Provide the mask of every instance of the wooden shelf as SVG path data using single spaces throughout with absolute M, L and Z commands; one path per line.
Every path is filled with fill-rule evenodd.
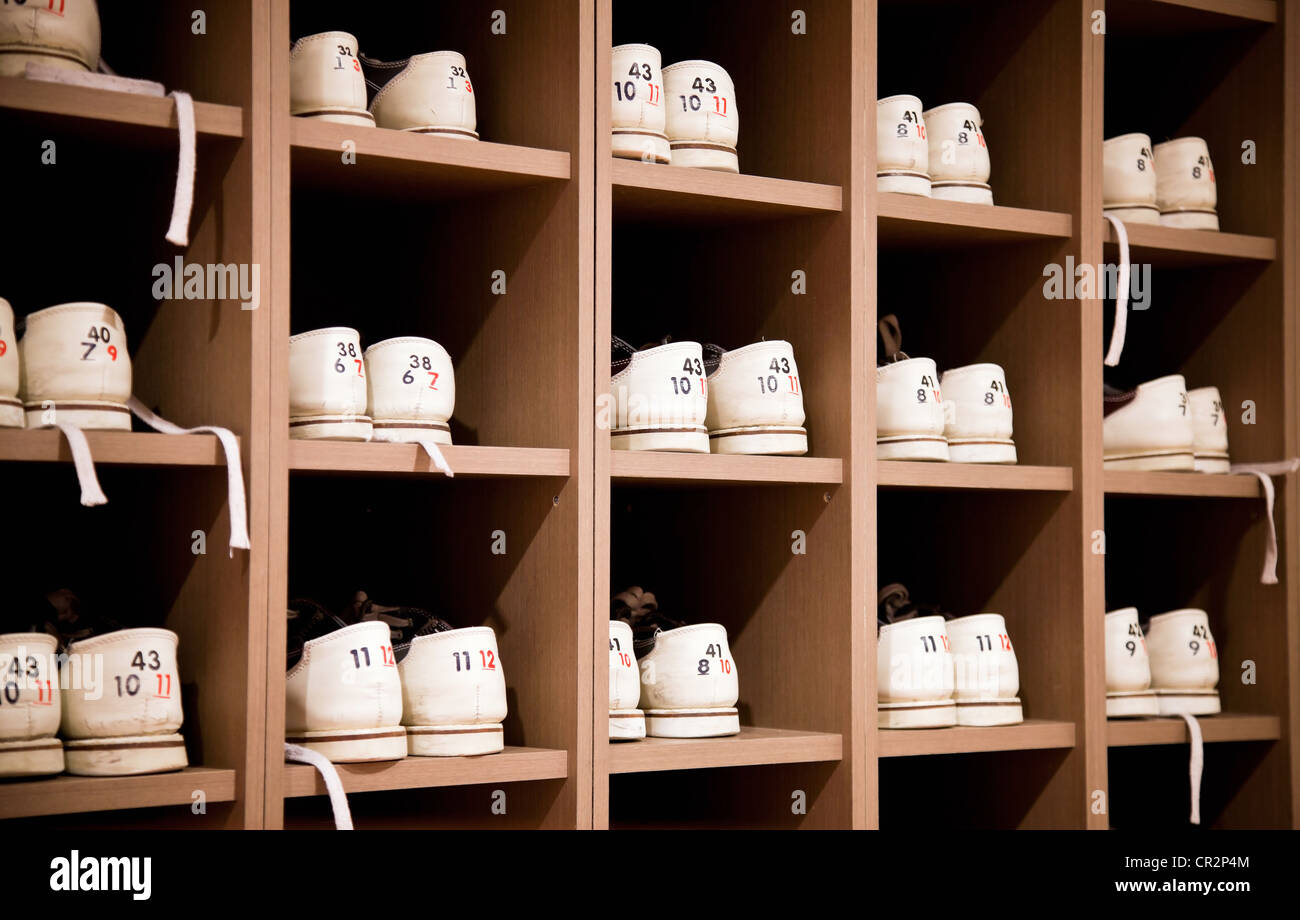
M 332 472 L 370 474 L 419 474 L 445 477 L 419 445 L 402 443 L 290 440 L 289 445 L 289 468 L 294 471 Z M 568 449 L 526 448 L 482 446 L 445 446 L 440 449 L 457 477 L 475 478 L 494 477 L 566 477 L 570 475 L 570 454 Z
M 123 125 L 142 129 L 135 136 L 162 144 L 177 145 L 177 127 L 174 101 L 169 98 L 87 88 L 18 77 L 0 78 L 0 109 L 73 120 L 89 131 L 105 137 L 121 138 Z M 195 101 L 196 132 L 201 137 L 239 138 L 243 136 L 243 110 L 239 107 L 213 104 Z
M 630 219 L 635 221 L 688 219 L 713 223 L 795 217 L 812 214 L 839 212 L 842 207 L 842 189 L 836 186 L 690 168 L 675 167 L 614 158 L 610 164 L 614 221 Z
M 1072 233 L 1072 215 L 1063 213 L 955 202 L 897 193 L 878 194 L 877 226 L 879 246 L 898 248 L 949 248 L 968 245 L 1011 242 L 1050 238 L 1069 238 Z
M 1252 261 L 1265 262 L 1276 259 L 1276 241 L 1272 238 L 1214 231 L 1174 228 L 1152 225 L 1127 223 L 1125 227 L 1129 241 L 1131 263 L 1148 263 L 1154 266 L 1194 266 Z M 1113 226 L 1103 218 L 1107 258 L 1114 260 L 1118 258 L 1118 247 Z
M 1071 722 L 1029 719 L 1018 725 L 983 727 L 958 726 L 949 728 L 906 730 L 900 729 L 878 730 L 877 734 L 880 757 L 890 757 L 1045 749 L 1074 748 L 1076 741 L 1075 725 Z
M 310 119 L 293 118 L 290 127 L 292 175 L 295 185 L 427 199 L 451 199 L 570 179 L 571 159 L 567 152 L 431 136 L 380 128 L 342 125 Z M 343 163 L 344 144 L 354 144 L 355 163 Z
M 1278 5 L 1276 0 L 1113 0 L 1108 7 L 1107 33 L 1126 37 L 1141 35 L 1171 35 L 1259 26 L 1278 22 Z
M 491 755 L 447 757 L 409 757 L 396 761 L 369 763 L 335 764 L 347 793 L 384 790 L 422 788 L 559 779 L 568 776 L 568 752 L 561 750 L 506 746 L 503 751 Z M 327 791 L 319 772 L 311 765 L 286 763 L 283 776 L 284 796 L 291 797 L 325 795 Z
M 726 455 L 614 450 L 610 454 L 610 475 L 615 482 L 650 484 L 743 485 L 768 483 L 777 484 L 818 484 L 837 485 L 843 482 L 843 463 L 837 458 Z
M 191 806 L 195 790 L 203 791 L 207 803 L 227 802 L 235 800 L 236 777 L 233 769 L 190 767 L 176 772 L 118 777 L 88 777 L 60 775 L 47 778 L 0 783 L 0 819 L 121 810 L 165 806 Z
M 1210 474 L 1187 472 L 1105 471 L 1104 476 L 1104 490 L 1106 494 L 1187 497 L 1254 498 L 1260 496 L 1260 484 L 1255 476 L 1248 474 Z
M 609 773 L 630 773 L 772 764 L 835 761 L 842 759 L 842 737 L 838 734 L 742 726 L 739 735 L 714 738 L 692 739 L 648 738 L 633 742 L 609 742 Z
M 1071 491 L 1073 487 L 1073 470 L 1068 467 L 1004 465 L 960 463 L 935 463 L 915 461 L 878 461 L 878 487 L 924 489 L 962 489 L 1052 491 Z
M 225 466 L 225 455 L 218 440 L 213 434 L 169 435 L 159 433 L 114 431 L 86 431 L 86 436 L 95 464 L 132 465 L 155 467 L 186 466 Z M 72 457 L 63 434 L 56 429 L 0 429 L 0 461 L 45 462 L 71 462 Z
M 1112 719 L 1107 721 L 1107 743 L 1109 747 L 1141 746 L 1190 743 L 1187 725 L 1182 718 Z M 1198 718 L 1203 740 L 1208 743 L 1215 742 L 1269 741 L 1281 739 L 1281 726 L 1279 716 L 1223 713 Z

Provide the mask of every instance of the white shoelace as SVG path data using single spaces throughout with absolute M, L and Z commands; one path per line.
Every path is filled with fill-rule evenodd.
M 354 830 L 348 802 L 341 779 L 334 765 L 322 754 L 304 747 L 285 742 L 285 760 L 308 764 L 316 768 L 320 773 L 326 786 L 333 812 L 336 830 Z
M 416 440 L 428 455 L 436 467 L 448 477 L 454 477 L 454 473 L 442 453 L 438 444 L 431 437 L 419 436 Z
M 1119 276 L 1117 282 L 1115 318 L 1109 349 L 1104 359 L 1104 364 L 1111 367 L 1118 366 L 1125 342 L 1127 319 L 1127 308 L 1131 269 L 1127 234 L 1123 222 L 1110 214 L 1103 214 L 1115 229 L 1119 250 Z
M 169 94 L 174 101 L 178 126 L 179 152 L 172 213 L 166 239 L 178 247 L 188 247 L 188 227 L 192 212 L 196 156 L 196 123 L 192 96 L 182 91 L 174 91 Z M 162 84 L 152 81 L 120 77 L 101 59 L 98 66 L 102 73 L 90 73 L 68 70 L 38 63 L 27 63 L 25 72 L 26 78 L 105 90 L 161 97 L 166 93 Z
M 202 426 L 186 429 L 176 425 L 156 415 L 141 403 L 136 397 L 132 396 L 127 403 L 131 411 L 146 424 L 163 434 L 176 435 L 206 433 L 213 434 L 219 439 L 225 455 L 228 483 L 228 506 L 230 522 L 229 554 L 233 557 L 235 549 L 249 550 L 251 546 L 248 530 L 245 490 L 238 441 L 235 435 L 228 429 L 215 426 Z
M 182 91 L 174 91 L 169 94 L 175 103 L 179 137 L 179 150 L 176 180 L 174 189 L 173 210 L 166 239 L 178 247 L 187 247 L 189 242 L 188 232 L 193 203 L 194 182 L 196 169 L 196 128 L 193 99 L 190 95 Z
M 1198 720 L 1193 716 L 1187 713 L 1179 713 L 1187 724 L 1190 742 L 1190 749 L 1189 772 L 1191 803 L 1190 823 L 1200 825 L 1200 793 L 1204 755 L 1203 740 Z
M 62 432 L 68 443 L 81 491 L 80 503 L 84 506 L 91 507 L 106 504 L 108 500 L 99 484 L 92 455 L 83 430 L 68 423 L 54 423 L 54 427 Z
M 454 477 L 454 473 L 441 451 L 438 443 L 434 441 L 432 437 L 425 435 L 417 435 L 411 443 L 416 443 L 420 445 L 438 470 L 442 472 L 448 477 Z M 384 442 L 385 438 L 377 431 L 372 439 L 377 442 Z M 388 442 L 392 443 L 403 443 L 401 442 Z
M 1230 473 L 1249 473 L 1255 475 L 1260 481 L 1266 506 L 1268 527 L 1264 562 L 1260 580 L 1262 584 L 1271 585 L 1278 583 L 1276 572 L 1278 552 L 1276 530 L 1274 520 L 1275 491 L 1271 476 L 1276 475 L 1284 475 L 1300 468 L 1300 457 L 1283 461 L 1256 463 L 1230 464 Z

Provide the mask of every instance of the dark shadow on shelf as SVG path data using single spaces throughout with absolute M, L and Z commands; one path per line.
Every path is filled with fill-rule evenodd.
M 898 831 L 923 827 L 933 830 L 1012 829 L 1020 827 L 1055 774 L 1062 768 L 1071 752 L 1066 749 L 1037 750 L 890 758 L 879 760 L 880 830 Z

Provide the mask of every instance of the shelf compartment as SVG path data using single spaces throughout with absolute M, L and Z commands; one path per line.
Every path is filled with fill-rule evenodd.
M 967 245 L 1014 242 L 1030 239 L 1069 238 L 1072 234 L 1072 217 L 1066 213 L 946 201 L 897 193 L 878 194 L 878 240 L 881 247 L 908 248 L 948 248 Z
M 444 199 L 457 198 L 570 179 L 571 159 L 567 152 L 479 141 L 473 142 L 363 126 L 348 126 L 297 117 L 291 121 L 292 173 L 295 183 L 335 189 L 345 184 L 406 197 L 413 195 Z M 356 163 L 344 164 L 342 157 L 346 142 L 355 145 Z
M 1198 718 L 1203 738 L 1206 743 L 1221 742 L 1274 741 L 1281 739 L 1281 725 L 1279 717 L 1270 715 L 1222 713 Z M 1107 720 L 1107 743 L 1109 747 L 1121 747 L 1184 744 L 1190 741 L 1187 725 L 1181 718 L 1154 718 L 1129 720 Z
M 0 819 L 109 811 L 166 806 L 191 805 L 193 791 L 202 790 L 208 803 L 229 802 L 235 800 L 236 778 L 234 769 L 189 767 L 177 772 L 119 777 L 89 777 L 62 775 L 46 778 L 0 783 Z
M 1069 467 L 970 464 L 966 463 L 931 463 L 911 461 L 879 461 L 878 466 L 878 486 L 893 488 L 933 489 L 1055 491 L 1067 492 L 1073 490 L 1073 470 Z
M 338 442 L 291 439 L 289 446 L 289 465 L 291 470 L 300 471 L 401 475 L 406 474 L 443 476 L 419 444 L 371 442 Z M 570 473 L 570 453 L 568 449 L 559 449 L 453 445 L 440 448 L 457 477 L 478 478 L 501 477 L 568 477 Z
M 1266 262 L 1276 259 L 1277 245 L 1273 238 L 1215 231 L 1185 229 L 1130 223 L 1124 226 L 1128 236 L 1131 262 L 1173 267 L 1198 266 L 1239 262 Z M 1118 259 L 1118 243 L 1113 226 L 1105 220 L 1104 236 L 1107 258 Z
M 1076 731 L 1074 722 L 1030 719 L 1016 725 L 981 727 L 958 726 L 946 728 L 913 730 L 881 730 L 877 731 L 879 756 L 892 757 L 1048 749 L 1073 748 L 1076 743 Z
M 839 485 L 843 480 L 843 464 L 839 458 L 722 455 L 642 451 L 610 451 L 610 474 L 614 481 L 644 484 L 742 485 L 767 483 L 776 484 L 816 484 Z
M 1260 484 L 1255 476 L 1248 474 L 1211 474 L 1182 472 L 1105 471 L 1104 476 L 1104 490 L 1107 495 L 1133 495 L 1187 497 L 1256 498 L 1260 496 Z
M 177 143 L 177 126 L 174 101 L 169 98 L 81 87 L 18 77 L 0 78 L 0 109 L 78 121 L 88 128 L 98 128 L 99 132 L 119 136 L 121 125 L 140 129 L 139 135 L 161 145 Z M 195 101 L 195 127 L 199 136 L 238 138 L 243 137 L 243 110 L 239 107 Z
M 609 742 L 608 770 L 611 774 L 775 764 L 838 761 L 844 756 L 841 734 L 742 726 L 740 733 L 732 736 L 695 739 L 646 738 L 635 742 Z
M 219 441 L 213 434 L 169 435 L 157 433 L 114 431 L 85 431 L 92 456 L 96 464 L 129 465 L 156 467 L 187 466 L 225 466 L 225 457 Z M 0 461 L 41 462 L 71 462 L 72 457 L 63 434 L 56 429 L 22 430 L 0 430 Z
M 559 779 L 568 777 L 568 755 L 566 751 L 507 745 L 501 752 L 489 755 L 444 757 L 408 757 L 397 761 L 335 764 L 347 793 Z M 328 792 L 319 772 L 310 765 L 285 763 L 283 778 L 284 797 L 324 796 Z
M 614 220 L 665 220 L 686 219 L 719 222 L 783 218 L 837 212 L 842 209 L 842 188 L 838 186 L 654 164 L 615 158 L 610 163 Z

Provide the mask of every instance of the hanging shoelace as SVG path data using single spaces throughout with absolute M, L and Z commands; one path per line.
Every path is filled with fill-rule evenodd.
M 1190 823 L 1200 825 L 1200 792 L 1203 767 L 1203 739 L 1198 720 L 1193 716 L 1187 713 L 1179 713 L 1187 724 L 1190 742 L 1190 749 L 1189 772 L 1191 803 Z
M 129 409 L 143 422 L 161 433 L 172 435 L 207 433 L 215 435 L 221 443 L 226 461 L 228 484 L 228 505 L 230 521 L 229 551 L 232 558 L 235 549 L 251 549 L 247 520 L 246 499 L 238 441 L 235 435 L 228 429 L 215 426 L 202 426 L 184 429 L 156 415 L 141 403 L 136 397 L 132 396 L 128 402 Z
M 69 424 L 56 422 L 49 426 L 40 427 L 54 427 L 61 431 L 68 443 L 81 491 L 80 501 L 83 506 L 91 507 L 106 504 L 108 500 L 99 484 L 92 455 L 84 433 L 80 428 Z
M 174 100 L 178 126 L 179 140 L 178 162 L 173 201 L 173 209 L 166 240 L 179 247 L 187 247 L 189 243 L 188 233 L 193 203 L 194 182 L 196 169 L 196 128 L 193 99 L 187 92 L 174 91 L 168 95 Z
M 319 771 L 326 786 L 333 812 L 336 830 L 354 830 L 349 805 L 343 785 L 336 768 L 325 756 L 308 748 L 285 742 L 285 760 L 312 765 Z
M 1115 317 L 1110 344 L 1103 364 L 1111 367 L 1118 366 L 1125 342 L 1127 319 L 1127 308 L 1131 267 L 1127 234 L 1124 223 L 1109 213 L 1104 215 L 1114 228 L 1119 250 L 1119 276 L 1117 282 Z
M 1265 556 L 1260 580 L 1262 584 L 1270 585 L 1278 583 L 1276 572 L 1278 552 L 1276 531 L 1274 519 L 1275 490 L 1271 477 L 1275 475 L 1284 475 L 1300 468 L 1300 458 L 1292 458 L 1288 460 L 1275 462 L 1231 464 L 1229 469 L 1230 473 L 1249 473 L 1255 475 L 1260 482 L 1265 502 L 1268 527 L 1267 531 Z
M 424 435 L 417 435 L 414 439 L 424 450 L 436 467 L 448 477 L 454 477 L 454 473 L 441 451 L 438 443 L 434 441 L 432 437 Z

